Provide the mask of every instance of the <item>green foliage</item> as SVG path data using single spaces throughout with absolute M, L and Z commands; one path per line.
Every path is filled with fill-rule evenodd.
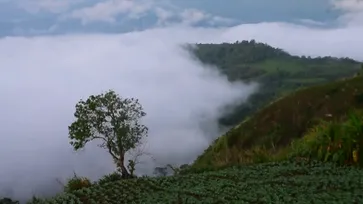
M 345 77 L 352 77 L 360 68 L 362 63 L 346 58 L 321 57 L 315 58 L 293 56 L 283 50 L 261 43 L 253 41 L 244 41 L 233 43 L 211 44 L 199 44 L 192 50 L 196 57 L 202 62 L 208 64 L 216 65 L 219 70 L 228 77 L 229 81 L 237 81 L 239 80 L 259 82 L 260 87 L 259 91 L 251 96 L 248 103 L 243 103 L 234 108 L 231 112 L 220 119 L 220 125 L 233 126 L 239 123 L 249 116 L 267 105 L 272 101 L 284 95 L 292 92 L 298 89 L 333 81 Z
M 110 182 L 113 182 L 118 181 L 123 179 L 122 175 L 118 172 L 113 172 L 113 173 L 103 176 L 102 178 L 98 180 L 97 184 L 102 185 L 106 184 Z
M 0 200 L 0 204 L 19 204 L 19 201 L 13 201 L 12 199 L 8 198 L 1 198 Z
M 224 135 L 219 138 L 199 156 L 192 166 L 192 168 L 203 168 L 207 166 L 220 166 L 239 163 L 253 163 L 254 157 L 250 151 L 254 148 L 260 148 L 259 157 L 265 155 L 274 155 L 282 154 L 282 150 L 288 146 L 295 139 L 303 137 L 309 129 L 318 124 L 319 120 L 324 120 L 328 122 L 334 120 L 339 120 L 347 118 L 347 111 L 354 109 L 363 109 L 363 104 L 359 98 L 363 93 L 363 77 L 356 77 L 347 79 L 308 88 L 302 89 L 280 99 L 257 112 L 249 119 L 229 131 Z
M 135 161 L 131 160 L 128 160 L 128 166 L 127 166 L 131 176 L 134 176 L 135 167 L 136 165 Z
M 222 170 L 206 172 L 197 174 L 190 174 L 179 176 L 152 178 L 129 179 L 115 182 L 111 182 L 104 185 L 96 185 L 92 187 L 79 190 L 71 194 L 67 193 L 63 194 L 51 199 L 43 201 L 39 204 L 77 203 L 88 203 L 92 204 L 100 203 L 111 204 L 134 203 L 363 203 L 363 183 L 359 180 L 363 175 L 363 170 L 351 167 L 340 167 L 330 163 L 309 162 L 297 161 L 286 161 L 275 163 L 266 163 L 254 165 L 227 168 Z
M 268 152 L 265 147 L 262 147 L 256 146 L 252 148 L 245 151 L 245 157 L 250 158 L 251 158 L 252 161 L 250 162 L 255 163 L 259 163 L 268 162 L 270 160 L 270 156 L 272 156 L 267 153 Z
M 92 184 L 90 180 L 88 178 L 84 177 L 79 177 L 75 174 L 74 173 L 74 177 L 68 180 L 66 185 L 64 187 L 64 191 L 68 193 L 71 193 L 77 190 L 83 189 L 84 188 L 88 188 L 92 186 Z
M 38 204 L 43 202 L 43 200 L 42 199 L 35 196 L 33 196 L 31 202 L 34 204 Z
M 345 164 L 349 164 L 363 166 L 363 114 L 359 111 L 349 114 L 348 118 L 345 122 L 333 121 L 327 122 L 323 122 L 310 130 L 304 137 L 293 142 L 292 144 L 290 156 L 293 157 L 302 157 L 312 159 L 317 159 L 321 161 L 327 162 L 327 161 L 336 163 L 341 165 Z
M 107 149 L 124 176 L 129 176 L 129 173 L 124 165 L 124 159 L 125 153 L 131 149 L 134 149 L 140 143 L 142 138 L 147 136 L 148 129 L 144 125 L 140 124 L 140 119 L 146 115 L 141 105 L 138 100 L 133 98 L 129 99 L 128 98 L 124 99 L 118 96 L 114 91 L 111 90 L 107 92 L 96 96 L 92 95 L 85 101 L 81 100 L 77 103 L 75 113 L 76 121 L 69 126 L 69 137 L 71 141 L 70 144 L 77 150 L 84 147 L 87 142 L 97 139 L 103 143 L 99 146 L 106 149 Z

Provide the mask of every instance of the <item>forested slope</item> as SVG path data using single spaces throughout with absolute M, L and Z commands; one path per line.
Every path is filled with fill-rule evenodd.
M 260 43 L 253 41 L 242 41 L 231 44 L 227 43 L 219 44 L 199 44 L 192 50 L 198 60 L 204 63 L 217 66 L 231 81 L 242 80 L 259 82 L 260 88 L 258 92 L 252 95 L 248 103 L 239 105 L 232 113 L 220 119 L 222 125 L 232 126 L 237 124 L 257 110 L 265 106 L 272 101 L 297 89 L 314 85 L 322 84 L 327 82 L 354 75 L 361 67 L 361 63 L 347 58 L 320 57 L 316 58 L 293 56 L 286 52 L 278 48 L 274 48 L 266 44 Z

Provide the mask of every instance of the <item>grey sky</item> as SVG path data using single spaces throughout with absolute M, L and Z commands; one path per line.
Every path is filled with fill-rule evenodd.
M 273 1 L 259 0 L 228 0 L 228 2 L 217 0 L 126 0 L 8 0 L 0 0 L 0 36 L 11 35 L 27 35 L 54 34 L 74 32 L 125 32 L 134 30 L 150 28 L 157 25 L 161 25 L 184 22 L 190 24 L 208 26 L 226 26 L 235 25 L 241 23 L 253 23 L 265 21 L 271 22 L 278 21 L 298 22 L 302 19 L 308 19 L 312 21 L 324 22 L 329 24 L 336 19 L 341 12 L 334 9 L 331 2 L 336 2 L 333 0 L 297 0 L 293 1 L 289 0 L 277 0 Z M 348 2 L 355 0 L 343 0 Z

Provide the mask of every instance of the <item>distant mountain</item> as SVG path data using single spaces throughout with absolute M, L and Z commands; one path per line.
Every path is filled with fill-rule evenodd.
M 248 102 L 240 105 L 229 114 L 220 119 L 220 124 L 226 126 L 234 126 L 246 118 L 246 117 L 260 109 L 276 99 L 300 88 L 317 85 L 347 77 L 352 76 L 359 71 L 361 67 L 361 63 L 352 59 L 347 58 L 319 57 L 315 58 L 294 56 L 281 49 L 272 47 L 266 44 L 251 40 L 232 43 L 214 44 L 198 44 L 193 51 L 197 59 L 204 63 L 214 65 L 218 67 L 222 73 L 226 75 L 230 81 L 254 81 L 260 84 L 259 91 L 251 96 Z

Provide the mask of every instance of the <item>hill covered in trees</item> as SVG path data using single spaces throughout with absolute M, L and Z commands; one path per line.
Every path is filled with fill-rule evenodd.
M 253 41 L 244 41 L 232 43 L 214 44 L 199 44 L 191 49 L 198 60 L 206 64 L 215 65 L 221 72 L 227 76 L 230 81 L 238 81 L 238 80 L 259 82 L 260 86 L 259 91 L 251 96 L 248 102 L 240 105 L 236 108 L 231 113 L 220 119 L 220 124 L 227 126 L 234 126 L 256 111 L 267 105 L 272 101 L 280 97 L 288 94 L 298 89 L 333 81 L 354 75 L 361 67 L 361 63 L 348 58 L 320 57 L 315 58 L 294 56 L 278 48 L 274 48 L 266 44 Z
M 155 203 L 310 203 L 314 202 L 345 203 L 363 203 L 363 186 L 359 179 L 363 174 L 363 109 L 363 77 L 358 75 L 353 77 L 361 68 L 360 63 L 350 59 L 339 59 L 330 57 L 314 58 L 292 56 L 285 51 L 252 41 L 244 41 L 231 44 L 199 44 L 192 50 L 201 62 L 216 65 L 231 80 L 258 81 L 262 87 L 246 104 L 241 104 L 231 115 L 227 115 L 220 121 L 222 125 L 236 126 L 218 139 L 191 165 L 175 170 L 174 176 L 152 178 L 148 177 L 134 178 L 132 174 L 125 177 L 117 173 L 106 175 L 99 181 L 92 183 L 86 178 L 75 176 L 65 186 L 65 192 L 51 199 L 34 198 L 29 204 L 66 203 L 82 204 Z M 127 137 L 124 142 L 129 143 L 127 147 L 120 145 L 118 149 L 110 147 L 118 144 L 108 134 L 114 130 L 108 126 L 102 127 L 105 117 L 111 117 L 111 125 L 119 125 L 116 134 L 126 130 L 119 122 L 126 116 L 120 110 L 116 116 L 104 109 L 119 109 L 125 103 L 135 103 L 126 99 L 121 101 L 113 91 L 103 95 L 91 96 L 88 100 L 78 102 L 78 120 L 70 126 L 71 139 L 76 138 L 78 142 L 72 144 L 77 148 L 89 141 L 90 125 L 94 125 L 100 134 L 104 133 L 104 148 L 109 148 L 119 168 L 125 168 L 121 161 L 126 150 L 134 146 L 133 137 Z M 98 113 L 88 115 L 89 111 Z M 99 134 L 91 136 L 97 139 Z M 140 112 L 140 107 L 133 111 Z M 97 115 L 97 120 L 91 119 Z

